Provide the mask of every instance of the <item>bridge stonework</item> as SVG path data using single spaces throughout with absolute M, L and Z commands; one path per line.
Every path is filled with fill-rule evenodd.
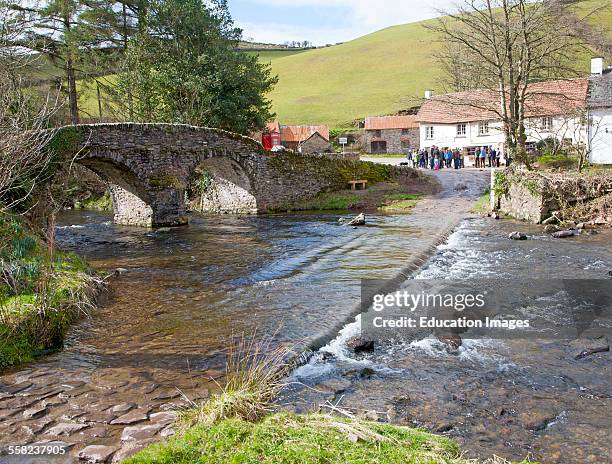
M 294 202 L 315 196 L 320 192 L 346 188 L 346 180 L 361 162 L 292 153 L 277 154 L 265 151 L 261 145 L 253 139 L 221 130 L 184 125 L 160 124 L 116 123 L 71 126 L 60 130 L 76 131 L 78 156 L 77 161 L 95 172 L 108 183 L 113 203 L 116 224 L 152 227 L 187 224 L 187 208 L 203 212 L 228 213 L 255 213 L 287 209 Z

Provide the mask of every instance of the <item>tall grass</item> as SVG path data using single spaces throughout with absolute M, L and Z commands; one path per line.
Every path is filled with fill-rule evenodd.
M 192 403 L 192 408 L 182 414 L 181 419 L 187 425 L 203 424 L 208 425 L 213 425 L 223 420 L 236 418 L 252 422 L 256 421 L 273 410 L 273 404 L 284 385 L 289 366 L 287 362 L 292 352 L 289 348 L 282 346 L 273 346 L 272 337 L 267 337 L 260 341 L 255 334 L 249 337 L 241 336 L 235 344 L 231 345 L 226 356 L 226 368 L 225 383 L 220 392 L 210 397 L 206 402 L 199 404 Z

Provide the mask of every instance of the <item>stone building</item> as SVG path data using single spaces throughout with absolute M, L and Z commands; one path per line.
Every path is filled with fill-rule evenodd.
M 308 154 L 317 153 L 324 153 L 331 150 L 331 145 L 329 141 L 329 130 L 327 126 L 323 125 L 280 125 L 280 138 L 282 146 L 300 153 Z
M 365 121 L 364 148 L 365 151 L 372 154 L 395 154 L 406 153 L 410 150 L 415 149 L 419 150 L 419 125 L 414 115 L 396 116 L 368 117 Z

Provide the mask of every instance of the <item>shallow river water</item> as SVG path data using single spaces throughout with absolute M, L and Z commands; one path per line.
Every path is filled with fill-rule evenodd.
M 377 345 L 373 353 L 356 354 L 347 348 L 346 341 L 360 332 L 359 320 L 345 326 L 337 338 L 321 349 L 310 362 L 294 371 L 292 388 L 287 389 L 283 402 L 287 408 L 300 411 L 321 407 L 329 411 L 330 402 L 355 414 L 406 425 L 422 426 L 457 439 L 469 457 L 488 457 L 496 455 L 519 460 L 529 456 L 545 463 L 610 463 L 612 423 L 609 412 L 612 408 L 612 358 L 608 351 L 575 360 L 576 350 L 567 339 L 464 340 L 459 350 L 451 350 L 432 336 L 410 342 Z M 499 285 L 504 285 L 504 279 L 521 278 L 600 279 L 611 284 L 609 272 L 612 268 L 612 235 L 609 230 L 564 241 L 543 233 L 542 227 L 506 220 L 498 221 L 487 218 L 474 218 L 463 222 L 415 277 L 425 279 L 450 279 L 497 278 Z M 612 319 L 601 321 L 597 334 L 612 337 Z M 552 300 L 548 308 L 552 318 L 561 317 L 566 310 Z M 529 234 L 529 239 L 524 241 L 509 240 L 507 235 L 516 229 Z
M 270 337 L 299 351 L 333 337 L 347 320 L 359 301 L 361 278 L 393 278 L 412 255 L 428 247 L 445 227 L 451 226 L 461 212 L 445 215 L 435 214 L 424 200 L 421 215 L 369 215 L 366 227 L 354 228 L 339 225 L 339 214 L 293 214 L 252 217 L 193 216 L 188 227 L 152 230 L 113 225 L 111 215 L 89 211 L 68 211 L 60 217 L 56 237 L 60 247 L 78 252 L 102 273 L 110 274 L 122 267 L 121 275 L 109 278 L 109 298 L 86 319 L 71 327 L 64 349 L 27 366 L 0 376 L 0 444 L 22 444 L 58 440 L 71 445 L 69 455 L 56 458 L 55 462 L 72 462 L 84 446 L 94 444 L 107 446 L 115 462 L 138 448 L 173 432 L 164 413 L 186 404 L 184 396 L 192 400 L 204 399 L 222 378 L 227 347 L 242 334 Z M 463 176 L 474 177 L 473 187 L 454 194 L 459 205 L 468 205 L 487 183 L 487 174 L 477 173 Z
M 67 211 L 60 219 L 57 234 L 59 244 L 86 257 L 91 265 L 108 275 L 123 267 L 121 275 L 111 278 L 108 299 L 88 318 L 76 324 L 69 333 L 64 349 L 23 368 L 0 376 L 0 445 L 59 440 L 70 445 L 70 454 L 53 462 L 72 462 L 85 445 L 105 445 L 114 462 L 154 440 L 172 433 L 168 415 L 160 414 L 186 404 L 183 395 L 192 400 L 205 399 L 223 375 L 225 350 L 242 333 L 268 336 L 299 351 L 306 347 L 327 345 L 293 374 L 293 379 L 317 389 L 291 388 L 282 397 L 284 407 L 302 410 L 316 408 L 324 400 L 344 395 L 343 405 L 380 412 L 379 419 L 424 426 L 459 439 L 471 455 L 485 457 L 493 453 L 522 457 L 531 451 L 545 462 L 606 462 L 608 447 L 611 373 L 610 354 L 599 354 L 574 362 L 559 344 L 466 342 L 457 354 L 450 355 L 429 340 L 403 346 L 379 346 L 373 354 L 355 358 L 342 344 L 358 327 L 350 322 L 360 297 L 360 279 L 394 278 L 412 259 L 445 239 L 447 229 L 456 225 L 488 183 L 488 172 L 441 173 L 444 188 L 439 195 L 422 201 L 411 215 L 369 215 L 367 226 L 355 229 L 338 225 L 338 214 L 291 214 L 254 217 L 191 217 L 189 227 L 153 231 L 113 225 L 111 215 L 88 211 Z M 539 227 L 489 219 L 466 220 L 420 272 L 420 277 L 462 277 L 476 270 L 487 276 L 606 277 L 612 266 L 611 234 L 575 237 L 560 242 L 543 235 Z M 525 242 L 508 241 L 506 233 L 517 227 L 533 236 Z M 361 376 L 363 367 L 373 368 L 373 373 Z M 539 410 L 543 417 L 526 417 Z M 562 460 L 569 453 L 577 459 Z

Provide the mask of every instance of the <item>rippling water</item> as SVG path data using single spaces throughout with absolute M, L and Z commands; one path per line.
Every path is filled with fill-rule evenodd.
M 441 342 L 432 336 L 411 342 L 378 345 L 373 353 L 357 355 L 346 348 L 346 340 L 360 332 L 358 319 L 342 330 L 337 338 L 321 349 L 308 364 L 294 372 L 293 380 L 308 385 L 306 389 L 294 386 L 286 392 L 284 403 L 292 409 L 305 410 L 329 400 L 354 411 L 377 411 L 379 418 L 403 424 L 420 425 L 457 438 L 472 457 L 489 457 L 494 454 L 518 460 L 530 455 L 546 463 L 607 463 L 610 455 L 609 437 L 612 427 L 608 412 L 612 407 L 612 360 L 608 352 L 577 360 L 567 340 L 465 340 L 459 350 L 449 353 Z M 415 277 L 426 279 L 498 278 L 501 286 L 504 279 L 527 278 L 609 279 L 608 273 L 612 268 L 612 235 L 609 230 L 565 240 L 555 239 L 542 231 L 542 227 L 509 221 L 474 219 L 464 222 Z M 517 242 L 506 238 L 513 229 L 529 233 L 530 240 Z M 555 302 L 550 301 L 550 318 L 561 317 Z M 600 328 L 609 339 L 612 335 L 612 328 L 605 322 Z

